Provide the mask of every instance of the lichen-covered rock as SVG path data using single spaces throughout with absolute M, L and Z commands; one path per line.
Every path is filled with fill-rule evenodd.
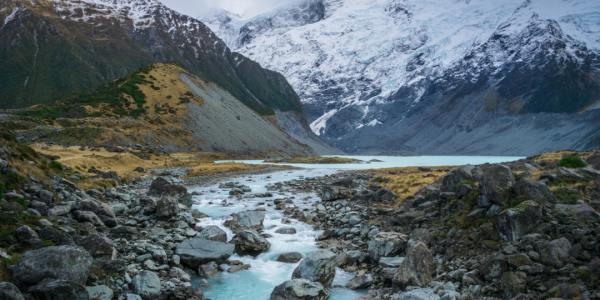
M 497 204 L 502 206 L 510 196 L 510 192 L 515 183 L 515 179 L 510 168 L 506 166 L 498 164 L 493 164 L 489 165 L 485 165 L 481 166 L 481 179 L 480 183 L 481 195 L 480 204 L 487 207 L 492 204 Z
M 145 299 L 153 299 L 157 297 L 160 293 L 161 283 L 160 279 L 157 274 L 151 271 L 142 271 L 134 276 L 132 280 L 132 284 L 134 292 L 140 296 Z
M 411 286 L 419 286 L 423 287 L 430 283 L 435 269 L 432 253 L 423 242 L 418 242 L 410 247 L 409 247 L 405 258 L 400 265 L 393 281 L 402 287 Z
M 312 282 L 308 280 L 304 279 L 293 279 L 285 282 L 275 287 L 270 297 L 271 300 L 323 300 L 328 299 L 328 294 L 324 287 L 320 283 L 316 282 Z
M 320 250 L 308 254 L 300 263 L 293 272 L 292 277 L 293 279 L 302 278 L 312 281 L 321 283 L 326 288 L 330 287 L 335 276 L 336 268 L 336 256 L 333 252 L 326 250 Z
M 531 200 L 527 200 L 512 208 L 504 210 L 497 216 L 496 223 L 498 231 L 502 239 L 508 241 L 517 241 L 523 235 L 533 232 L 538 224 L 541 222 L 542 212 L 542 208 L 538 202 Z
M 92 256 L 83 248 L 75 246 L 53 246 L 25 252 L 17 264 L 12 267 L 12 279 L 19 284 L 26 286 L 39 283 L 44 279 L 59 279 L 74 282 L 80 284 L 84 284 L 88 277 L 93 260 Z
M 516 197 L 524 199 L 531 200 L 535 201 L 541 204 L 550 203 L 555 203 L 556 199 L 550 190 L 544 183 L 538 182 L 528 179 L 520 179 L 514 187 Z

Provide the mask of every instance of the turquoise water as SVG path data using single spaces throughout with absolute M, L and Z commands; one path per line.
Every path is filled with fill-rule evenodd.
M 210 217 L 200 220 L 199 226 L 216 225 L 226 230 L 229 240 L 234 234 L 222 224 L 232 213 L 260 207 L 266 209 L 265 232 L 273 236 L 268 239 L 272 246 L 269 251 L 256 257 L 235 255 L 230 259 L 236 259 L 251 265 L 251 269 L 235 273 L 221 273 L 209 280 L 209 287 L 203 289 L 206 297 L 215 300 L 257 300 L 268 299 L 274 287 L 289 279 L 297 264 L 282 263 L 275 260 L 279 254 L 292 251 L 307 254 L 318 249 L 315 239 L 320 233 L 310 225 L 294 220 L 289 224 L 282 223 L 284 216 L 272 207 L 266 205 L 267 201 L 279 198 L 289 198 L 300 208 L 309 207 L 320 200 L 315 193 L 274 193 L 273 197 L 265 198 L 252 197 L 252 193 L 262 193 L 267 191 L 267 185 L 297 179 L 329 175 L 342 170 L 350 170 L 413 166 L 427 166 L 476 164 L 505 162 L 519 159 L 518 157 L 448 156 L 393 157 L 388 156 L 352 156 L 354 158 L 366 161 L 376 159 L 382 162 L 332 165 L 306 164 L 295 164 L 294 166 L 302 168 L 289 171 L 279 171 L 268 174 L 248 175 L 228 180 L 249 186 L 253 191 L 242 198 L 228 196 L 228 191 L 218 188 L 219 183 L 210 186 L 198 187 L 191 187 L 189 191 L 201 194 L 194 196 L 194 207 Z M 355 291 L 344 288 L 345 284 L 355 275 L 337 270 L 333 288 L 330 291 L 330 300 L 352 300 L 364 295 L 367 291 Z M 275 234 L 278 227 L 295 227 L 297 233 L 292 235 Z M 261 160 L 241 161 L 251 164 L 263 164 Z

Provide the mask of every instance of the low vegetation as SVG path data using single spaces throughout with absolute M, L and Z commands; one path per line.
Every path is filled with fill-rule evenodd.
M 309 157 L 297 157 L 278 159 L 274 159 L 266 160 L 266 162 L 273 163 L 284 163 L 305 164 L 343 164 L 360 163 L 364 161 L 356 159 L 343 157 L 325 156 L 311 156 Z
M 408 198 L 414 195 L 423 188 L 433 183 L 445 175 L 449 172 L 449 168 L 439 167 L 424 168 L 422 167 L 406 167 L 404 168 L 392 168 L 373 171 L 376 175 L 374 182 L 393 192 L 397 195 L 397 200 L 394 206 L 398 206 L 404 202 Z
M 558 162 L 559 166 L 569 168 L 583 168 L 587 166 L 587 164 L 581 157 L 577 156 L 568 156 L 563 158 Z

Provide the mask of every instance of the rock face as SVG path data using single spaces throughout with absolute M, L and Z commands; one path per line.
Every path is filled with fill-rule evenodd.
M 13 284 L 9 282 L 1 282 L 0 285 L 0 299 L 11 300 L 25 300 L 24 296 L 22 294 L 18 288 Z
M 255 230 L 259 231 L 263 229 L 263 223 L 265 216 L 265 211 L 251 210 L 253 211 L 246 211 L 232 214 L 231 219 L 226 221 L 225 225 L 229 227 L 234 231 L 245 230 Z
M 528 200 L 521 203 L 515 207 L 505 210 L 498 215 L 496 224 L 497 224 L 498 231 L 503 239 L 509 241 L 517 241 L 520 237 L 533 231 L 539 223 L 542 216 L 542 209 L 539 203 L 532 200 Z
M 386 257 L 395 256 L 404 252 L 406 248 L 407 244 L 408 237 L 402 234 L 393 232 L 380 232 L 374 237 L 369 241 L 368 246 L 369 255 L 376 261 L 381 257 Z
M 217 226 L 213 225 L 212 225 L 204 227 L 196 237 L 201 239 L 217 241 L 222 242 L 227 242 L 227 236 L 226 232 Z
M 142 271 L 132 278 L 132 283 L 134 291 L 141 296 L 146 299 L 152 299 L 156 297 L 160 294 L 161 284 L 160 279 L 156 273 L 149 271 Z
M 405 287 L 410 285 L 423 287 L 430 283 L 435 269 L 432 252 L 428 249 L 426 245 L 421 242 L 418 242 L 407 250 L 406 258 L 404 260 L 400 265 L 394 279 L 394 281 L 402 287 Z
M 12 269 L 12 276 L 14 280 L 20 284 L 27 285 L 37 284 L 44 279 L 53 279 L 64 280 L 80 284 L 84 284 L 86 282 L 93 260 L 91 255 L 84 248 L 73 246 L 54 246 L 26 252 L 19 261 Z
M 214 261 L 216 262 L 220 262 L 230 257 L 234 251 L 234 245 L 221 242 L 214 241 L 197 238 L 192 238 L 182 242 L 176 247 L 175 254 L 180 256 L 182 262 L 192 268 L 196 269 L 200 265 L 205 263 Z
M 333 252 L 326 250 L 320 250 L 309 254 L 303 259 L 293 272 L 292 277 L 293 279 L 300 278 L 307 279 L 307 280 L 321 283 L 325 288 L 329 288 L 335 276 L 336 268 L 335 254 Z
M 255 231 L 244 230 L 237 233 L 233 240 L 235 245 L 235 251 L 239 254 L 257 254 L 266 251 L 270 248 L 271 244 L 265 238 L 261 236 Z
M 323 300 L 328 299 L 328 293 L 320 283 L 316 282 L 312 282 L 308 280 L 304 279 L 293 279 L 285 282 L 275 287 L 270 297 L 271 300 Z

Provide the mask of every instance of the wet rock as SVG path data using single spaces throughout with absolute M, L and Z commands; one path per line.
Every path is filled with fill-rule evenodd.
M 85 249 L 75 246 L 53 246 L 30 251 L 24 253 L 20 260 L 12 269 L 12 278 L 18 283 L 24 285 L 36 284 L 44 279 L 58 279 L 70 281 L 81 284 L 85 283 L 89 275 L 89 271 L 93 261 L 92 257 Z
M 181 257 L 181 261 L 186 265 L 194 269 L 197 269 L 199 265 L 212 261 L 221 262 L 233 255 L 234 249 L 234 245 L 221 242 L 214 241 L 197 238 L 193 238 L 181 242 L 176 248 L 175 253 Z
M 515 179 L 510 168 L 506 166 L 498 164 L 493 164 L 491 165 L 487 165 L 481 166 L 481 173 L 482 171 L 480 186 L 482 199 L 479 202 L 483 204 L 487 203 L 496 204 L 502 206 L 510 196 L 510 192 L 515 183 Z
M 299 261 L 303 258 L 303 255 L 301 253 L 297 252 L 290 252 L 281 254 L 277 257 L 277 261 L 282 262 L 291 263 L 295 263 Z
M 296 234 L 296 229 L 292 227 L 284 227 L 276 230 L 275 232 L 279 234 Z
M 263 223 L 265 216 L 265 212 L 257 210 L 251 210 L 232 214 L 231 219 L 226 221 L 225 225 L 235 231 L 244 230 L 255 230 L 259 231 L 263 229 Z
M 542 208 L 538 202 L 531 200 L 527 200 L 512 208 L 502 211 L 497 218 L 496 223 L 498 231 L 502 239 L 508 241 L 515 241 L 519 240 L 521 236 L 534 232 L 536 226 L 540 223 L 542 215 Z
M 328 293 L 320 283 L 316 282 L 312 282 L 308 280 L 304 279 L 292 279 L 294 280 L 289 280 L 275 287 L 270 297 L 271 300 L 323 300 L 328 299 Z
M 33 299 L 46 300 L 58 300 L 63 299 L 82 300 L 86 300 L 90 299 L 87 291 L 83 285 L 72 281 L 46 279 L 28 289 L 28 293 Z
M 9 300 L 25 300 L 24 296 L 22 294 L 18 288 L 13 284 L 9 282 L 0 282 L 0 299 Z
M 367 288 L 373 284 L 373 279 L 372 275 L 368 274 L 364 274 L 366 275 L 359 275 L 355 277 L 346 284 L 346 287 L 352 289 L 363 289 Z
M 203 264 L 199 266 L 198 270 L 198 274 L 203 277 L 207 278 L 212 276 L 218 273 L 219 270 L 219 266 L 214 262 L 208 262 L 210 263 Z
M 256 254 L 267 251 L 271 245 L 265 238 L 261 236 L 255 231 L 244 230 L 237 233 L 233 240 L 235 247 L 235 251 L 239 254 Z
M 379 232 L 369 241 L 368 246 L 368 250 L 369 254 L 373 260 L 377 261 L 381 257 L 386 257 L 393 256 L 404 253 L 407 243 L 408 238 L 406 235 L 394 232 Z
M 223 242 L 227 242 L 227 236 L 226 232 L 219 227 L 214 225 L 209 225 L 202 229 L 198 235 L 195 237 L 202 239 L 216 241 Z
M 86 289 L 89 295 L 89 299 L 92 300 L 112 300 L 113 298 L 113 290 L 108 287 L 109 286 L 101 285 L 97 285 L 99 286 L 86 287 Z
M 400 265 L 394 279 L 394 281 L 402 287 L 411 286 L 425 286 L 431 282 L 435 268 L 432 253 L 423 242 L 419 242 L 412 246 L 408 250 L 405 259 Z
M 158 218 L 167 219 L 177 216 L 179 209 L 179 203 L 177 199 L 170 196 L 162 196 L 156 203 L 156 208 L 155 213 Z
M 336 268 L 336 256 L 333 252 L 326 250 L 320 250 L 311 253 L 306 256 L 295 269 L 292 275 L 292 279 L 303 278 L 312 281 L 321 283 L 326 288 L 330 287 L 335 276 Z
M 132 280 L 132 284 L 134 292 L 140 296 L 145 299 L 153 299 L 157 297 L 160 293 L 161 283 L 160 279 L 157 274 L 151 271 L 142 271 L 135 276 Z
M 346 199 L 350 199 L 352 196 L 352 191 L 350 188 L 343 186 L 327 185 L 322 188 L 320 192 L 320 196 L 322 201 L 332 201 Z

